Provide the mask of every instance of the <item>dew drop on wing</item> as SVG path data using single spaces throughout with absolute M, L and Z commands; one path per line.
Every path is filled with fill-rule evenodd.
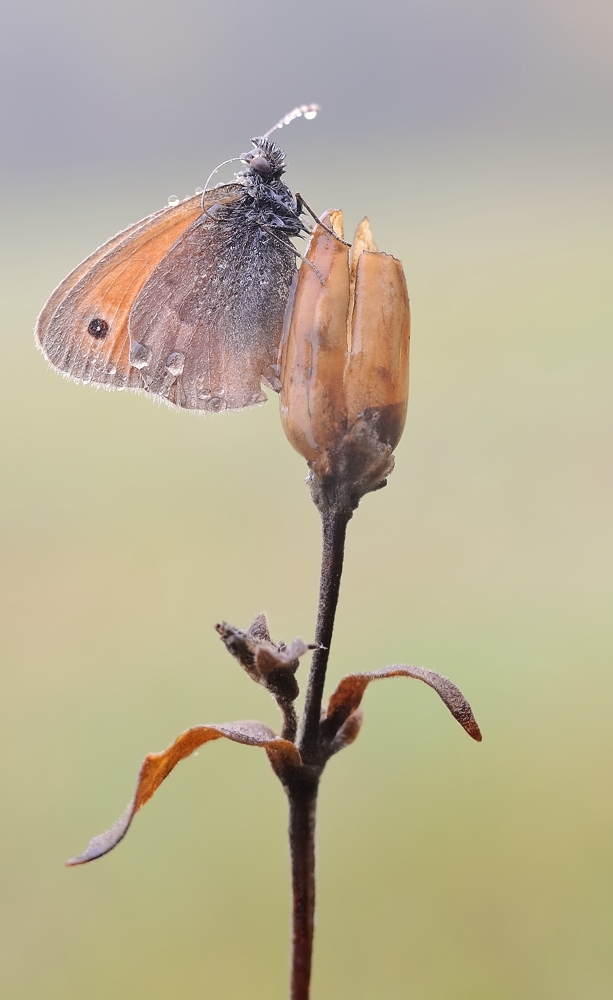
M 151 349 L 147 346 L 137 341 L 132 341 L 130 349 L 130 363 L 134 368 L 141 369 L 146 368 L 149 364 L 151 359 L 152 353 Z
M 179 351 L 175 351 L 168 355 L 165 364 L 166 370 L 172 375 L 177 376 L 181 375 L 184 369 L 185 361 L 185 354 Z
M 168 207 L 175 207 L 179 205 L 180 201 L 179 197 L 175 195 L 170 195 L 168 198 Z

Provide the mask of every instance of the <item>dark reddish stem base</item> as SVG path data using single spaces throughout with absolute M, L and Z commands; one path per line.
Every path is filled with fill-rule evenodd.
M 292 873 L 293 914 L 290 1000 L 309 1000 L 314 926 L 315 896 L 315 826 L 317 793 L 319 776 L 313 775 L 314 780 L 288 792 L 289 806 L 289 831 Z

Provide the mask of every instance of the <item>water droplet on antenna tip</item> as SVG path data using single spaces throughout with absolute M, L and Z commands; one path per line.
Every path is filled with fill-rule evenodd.
M 168 199 L 168 206 L 171 207 L 175 207 L 179 204 L 180 200 L 178 196 L 174 195 L 170 195 Z
M 305 119 L 310 120 L 314 119 L 317 115 L 318 112 L 315 110 L 309 110 L 311 111 L 306 111 L 304 114 Z

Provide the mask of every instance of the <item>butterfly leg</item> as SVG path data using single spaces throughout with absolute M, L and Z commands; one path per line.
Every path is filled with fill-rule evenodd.
M 291 249 L 296 256 L 313 270 L 317 276 L 322 286 L 326 285 L 324 279 L 321 273 L 315 265 L 299 252 L 289 240 L 285 240 L 278 235 L 271 227 L 261 226 L 264 231 L 279 242 L 284 246 Z
M 314 212 L 298 192 L 296 195 L 297 210 L 299 215 L 304 213 L 305 211 L 325 230 L 336 238 L 341 243 L 346 246 L 351 247 L 351 244 L 340 237 L 333 229 L 322 223 Z

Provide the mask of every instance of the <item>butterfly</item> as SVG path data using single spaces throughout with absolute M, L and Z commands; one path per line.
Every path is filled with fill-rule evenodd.
M 303 105 L 288 114 L 261 138 L 252 139 L 253 149 L 239 158 L 246 165 L 233 182 L 219 185 L 176 203 L 170 204 L 110 239 L 67 276 L 50 297 L 38 318 L 35 337 L 51 365 L 76 381 L 147 392 L 181 408 L 216 412 L 265 402 L 262 382 L 276 392 L 280 389 L 277 360 L 285 309 L 299 254 L 290 239 L 309 232 L 301 218 L 309 208 L 281 179 L 285 169 L 285 154 L 268 136 L 297 116 L 315 117 L 317 105 Z

